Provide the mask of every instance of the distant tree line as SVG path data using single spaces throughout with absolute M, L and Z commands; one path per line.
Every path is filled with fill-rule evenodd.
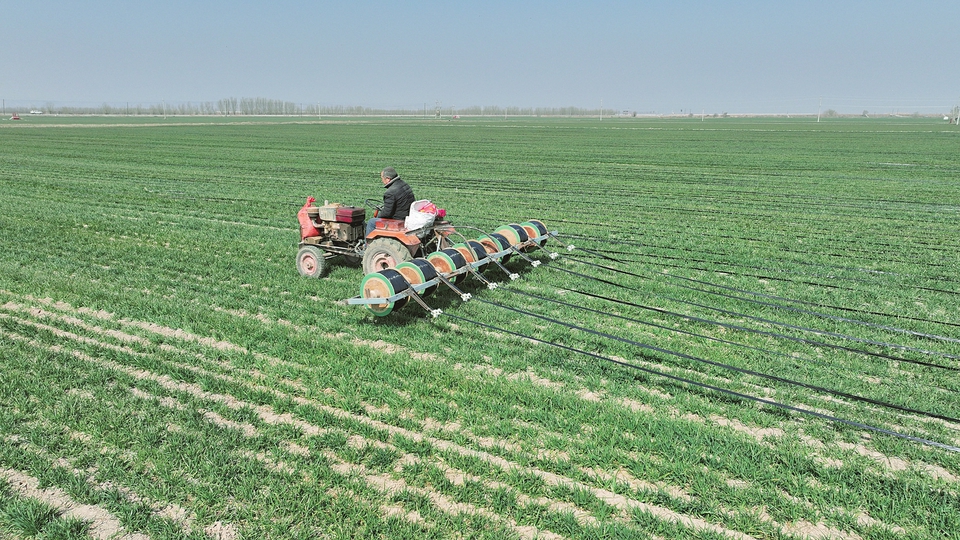
M 49 102 L 42 106 L 33 105 L 19 106 L 25 111 L 39 111 L 46 114 L 89 115 L 147 115 L 151 116 L 168 115 L 275 115 L 298 116 L 425 116 L 447 118 L 460 115 L 469 116 L 593 116 L 601 115 L 612 116 L 615 111 L 572 107 L 512 107 L 490 106 L 449 107 L 439 108 L 425 105 L 421 108 L 386 109 L 357 106 L 325 106 L 317 103 L 309 104 L 263 98 L 239 98 L 231 97 L 212 102 L 182 102 L 178 103 L 156 102 L 147 104 L 139 103 L 105 103 L 95 106 L 66 105 Z

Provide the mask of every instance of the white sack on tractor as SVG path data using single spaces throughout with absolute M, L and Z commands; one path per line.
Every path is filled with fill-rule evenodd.
M 407 230 L 413 230 L 431 226 L 436 218 L 436 213 L 422 210 L 430 208 L 437 208 L 428 200 L 418 200 L 411 204 L 410 214 L 405 219 L 405 226 Z

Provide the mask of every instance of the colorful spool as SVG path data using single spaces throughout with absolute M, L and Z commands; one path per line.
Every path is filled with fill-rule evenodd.
M 529 241 L 542 235 L 539 228 L 535 224 L 530 221 L 519 224 L 527 233 Z M 537 245 L 538 246 L 542 247 L 546 240 L 542 240 L 538 242 L 531 242 L 531 245 L 523 249 L 523 251 L 527 252 L 535 250 Z
M 483 261 L 487 258 L 488 254 L 484 246 L 479 241 L 475 240 L 469 240 L 465 243 L 473 250 L 475 262 L 478 261 Z M 486 265 L 489 261 L 482 263 L 475 268 L 479 271 L 482 270 Z
M 488 255 L 491 255 L 499 252 L 506 248 L 507 246 L 502 245 L 500 241 L 492 235 L 484 235 L 479 237 L 476 241 L 482 245 Z M 499 235 L 502 239 L 502 235 Z
M 532 223 L 528 221 L 529 222 L 523 222 L 518 225 L 523 228 L 527 235 L 528 239 L 532 239 L 540 235 L 538 230 Z
M 434 267 L 438 273 L 446 276 L 467 265 L 466 260 L 460 252 L 452 248 L 448 248 L 428 255 L 427 259 Z M 452 281 L 456 283 L 461 281 L 465 278 L 465 274 L 458 274 Z
M 509 241 L 501 234 L 494 233 L 494 234 L 481 236 L 477 240 L 484 248 L 489 255 L 491 255 L 505 250 L 510 247 Z M 510 256 L 509 254 L 502 257 L 501 261 L 505 263 L 509 260 Z
M 503 236 L 508 242 L 508 246 L 518 245 L 521 241 L 520 237 L 516 230 L 509 225 L 503 225 L 495 230 L 493 234 L 498 234 Z
M 510 224 L 507 226 L 515 230 L 520 240 L 520 244 L 526 242 L 530 238 L 526 230 L 521 225 L 515 224 Z
M 545 225 L 539 220 L 530 220 L 519 224 L 513 223 L 499 227 L 493 233 L 459 243 L 421 258 L 398 262 L 397 266 L 369 273 L 362 279 L 360 299 L 350 299 L 347 303 L 364 305 L 375 316 L 385 316 L 405 306 L 416 291 L 418 296 L 413 299 L 437 316 L 441 311 L 430 309 L 420 298 L 429 296 L 434 293 L 442 282 L 446 283 L 466 301 L 472 296 L 453 284 L 465 280 L 468 273 L 473 273 L 491 289 L 496 285 L 476 272 L 493 263 L 509 275 L 510 279 L 515 279 L 519 276 L 503 266 L 517 250 L 530 251 L 544 245 L 550 235 Z M 540 263 L 523 255 L 524 259 L 536 266 Z M 394 301 L 387 301 L 392 297 L 401 297 Z
M 411 285 L 420 285 L 436 278 L 437 274 L 436 270 L 432 264 L 425 259 L 420 258 L 409 261 L 405 261 L 398 264 L 394 269 L 400 273 Z M 435 284 L 431 286 L 421 290 L 419 294 L 423 297 L 427 297 L 433 294 L 439 285 Z
M 545 225 L 539 220 L 533 219 L 524 222 L 531 224 L 538 229 L 540 235 L 546 235 L 548 231 Z
M 477 260 L 472 248 L 465 243 L 459 243 L 450 247 L 456 250 L 462 254 L 467 264 L 471 264 Z
M 547 234 L 547 230 L 544 224 L 537 220 L 530 220 L 519 224 L 527 230 L 529 238 L 534 238 L 545 235 Z M 546 238 L 536 243 L 542 247 L 546 242 Z
M 407 281 L 401 273 L 394 269 L 385 269 L 377 272 L 366 274 L 361 283 L 361 297 L 366 299 L 377 298 L 388 298 L 396 294 L 407 290 L 409 286 Z M 408 301 L 410 297 L 404 297 L 394 302 L 386 302 L 375 304 L 365 304 L 366 308 L 376 316 L 386 316 L 394 310 L 402 308 Z

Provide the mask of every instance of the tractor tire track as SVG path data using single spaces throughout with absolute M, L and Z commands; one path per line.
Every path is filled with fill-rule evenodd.
M 593 493 L 598 499 L 628 514 L 632 511 L 640 511 L 662 520 L 695 530 L 708 530 L 727 537 L 742 540 L 747 540 L 753 537 L 700 518 L 685 515 L 667 508 L 643 502 L 600 488 L 532 467 L 525 467 L 509 460 L 484 451 L 471 449 L 446 440 L 426 436 L 420 433 L 374 420 L 305 398 L 293 398 L 299 404 L 313 407 L 340 419 L 367 425 L 384 431 L 393 436 L 401 436 L 413 441 L 430 443 L 439 450 L 478 459 L 505 472 L 515 471 L 535 475 L 551 486 L 583 490 Z M 323 428 L 298 419 L 287 413 L 277 413 L 271 406 L 249 403 L 225 394 L 217 394 L 203 390 L 199 385 L 178 381 L 167 375 L 159 375 L 149 371 L 123 365 L 111 360 L 96 358 L 78 350 L 73 350 L 56 345 L 47 346 L 34 342 L 34 344 L 54 352 L 70 354 L 87 362 L 122 373 L 138 380 L 149 380 L 168 390 L 188 394 L 195 398 L 216 402 L 236 410 L 252 410 L 265 424 L 294 426 L 308 436 L 318 435 L 324 432 Z M 93 345 L 96 340 L 60 331 L 56 335 L 61 338 L 74 339 Z M 283 397 L 289 396 L 273 389 L 246 384 L 249 387 Z M 232 377 L 206 372 L 207 375 L 238 384 L 245 385 Z M 125 347 L 103 344 L 114 350 L 123 349 L 123 352 L 135 352 Z M 32 340 L 6 332 L 7 337 L 33 342 Z
M 476 451 L 448 443 L 441 439 L 426 437 L 423 438 L 442 449 L 452 449 L 462 455 L 473 455 L 491 463 L 496 463 L 508 470 L 524 469 L 523 468 L 506 460 L 490 455 L 483 451 Z M 415 432 L 411 432 L 362 417 L 337 409 L 331 409 L 321 404 L 300 398 L 295 398 L 299 402 L 323 407 L 326 412 L 346 418 L 371 424 L 387 430 L 395 434 L 399 433 L 407 437 L 415 437 Z M 609 492 L 599 491 L 598 493 L 602 500 L 609 502 L 622 509 L 639 508 L 646 510 L 663 511 L 654 507 L 646 507 L 638 501 L 631 501 L 627 498 Z M 535 471 L 536 474 L 548 482 L 548 484 L 557 486 L 570 485 L 571 480 L 543 471 Z M 196 336 L 192 336 L 187 333 L 175 332 L 174 334 L 178 339 L 182 338 L 186 341 L 200 342 L 215 348 L 225 347 L 224 342 L 204 341 Z M 668 520 L 688 524 L 698 529 L 707 528 L 710 524 L 694 520 L 685 522 L 680 514 L 672 515 L 668 513 L 660 515 L 666 515 Z M 155 332 L 162 332 L 166 335 L 170 333 L 159 328 L 155 325 L 148 325 L 132 323 L 133 326 Z M 139 343 L 139 339 L 125 337 L 120 333 L 113 332 L 104 334 L 116 338 Z M 573 486 L 577 488 L 596 489 L 574 481 Z M 382 343 L 372 343 L 371 345 L 382 350 L 386 344 Z M 550 384 L 544 380 L 538 381 L 531 376 L 531 383 Z M 308 426 L 301 424 L 299 426 L 305 433 L 309 434 L 310 430 Z M 393 353 L 402 350 L 394 346 L 390 346 Z M 266 416 L 262 416 L 263 420 L 269 423 L 269 412 Z M 718 424 L 723 425 L 723 420 L 712 419 Z M 773 432 L 765 434 L 759 438 L 777 434 Z M 210 373 L 211 376 L 231 378 Z M 286 422 L 293 422 L 293 418 L 286 418 Z M 652 486 L 643 486 L 644 490 L 648 490 Z M 233 380 L 238 384 L 245 384 L 240 381 Z M 595 398 L 580 396 L 586 399 L 595 399 Z M 263 413 L 263 409 L 259 407 L 258 412 Z M 272 389 L 259 388 L 262 390 L 267 391 Z M 459 473 L 453 472 L 454 478 Z M 135 352 L 130 349 L 125 352 Z M 748 429 L 742 426 L 741 430 Z M 662 485 L 656 487 L 663 489 Z M 430 355 L 422 355 L 426 358 Z M 280 395 L 289 396 L 281 393 Z M 658 512 L 650 512 L 655 514 Z

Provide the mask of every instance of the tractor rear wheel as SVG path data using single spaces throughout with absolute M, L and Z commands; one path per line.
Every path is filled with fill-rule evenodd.
M 297 255 L 296 263 L 297 269 L 301 276 L 313 278 L 319 278 L 324 274 L 327 268 L 327 263 L 324 252 L 320 248 L 310 245 L 301 248 Z
M 412 260 L 413 257 L 407 247 L 398 241 L 390 238 L 378 238 L 371 241 L 365 249 L 362 263 L 364 274 L 368 274 L 389 268 L 393 268 L 398 264 L 402 262 Z

